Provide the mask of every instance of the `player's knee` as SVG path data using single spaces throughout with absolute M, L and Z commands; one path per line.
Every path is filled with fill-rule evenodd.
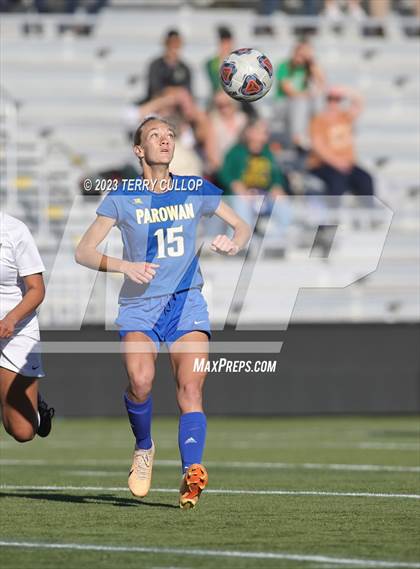
M 151 393 L 154 376 L 154 369 L 140 368 L 135 369 L 129 369 L 128 373 L 130 384 L 130 389 L 133 394 L 137 399 L 141 400 L 145 398 Z
M 4 426 L 6 431 L 18 442 L 22 443 L 31 441 L 34 437 L 36 433 L 36 429 L 30 424 L 15 424 L 8 422 L 4 424 Z
M 178 399 L 181 404 L 201 404 L 202 398 L 202 386 L 200 382 L 196 381 L 197 382 L 190 382 L 186 384 L 180 385 L 178 388 Z

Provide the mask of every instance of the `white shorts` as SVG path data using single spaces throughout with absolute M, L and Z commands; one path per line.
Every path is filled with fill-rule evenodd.
M 14 336 L 6 339 L 0 339 L 0 366 L 20 374 L 27 377 L 41 378 L 45 376 L 42 366 L 42 361 L 40 352 L 34 350 L 40 344 L 38 335 L 35 331 L 32 337 L 20 334 Z

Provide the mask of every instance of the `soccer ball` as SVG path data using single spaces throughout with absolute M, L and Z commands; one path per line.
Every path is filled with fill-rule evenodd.
M 255 101 L 266 95 L 269 91 L 272 85 L 273 67 L 271 62 L 268 57 L 257 50 L 252 48 L 243 48 L 234 51 L 224 60 L 220 68 L 220 78 L 222 87 L 227 94 L 236 100 L 247 101 Z

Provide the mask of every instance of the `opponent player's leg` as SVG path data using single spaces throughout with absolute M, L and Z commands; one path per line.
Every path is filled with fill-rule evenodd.
M 193 363 L 197 360 L 208 362 L 208 338 L 205 333 L 198 331 L 192 331 L 182 336 L 171 346 L 170 355 L 176 381 L 177 397 L 177 402 L 181 412 L 179 424 L 179 446 L 182 464 L 183 476 L 180 492 L 180 507 L 185 509 L 194 507 L 197 503 L 201 493 L 208 481 L 208 476 L 205 467 L 201 464 L 204 450 L 207 426 L 202 404 L 202 394 L 206 373 L 202 371 L 195 371 Z M 192 346 L 194 351 L 189 350 Z M 188 350 L 183 351 L 186 346 Z
M 48 436 L 51 430 L 54 409 L 49 407 L 38 391 L 38 378 L 44 377 L 41 355 L 35 348 L 40 340 L 22 335 L 7 339 L 0 339 L 0 400 L 3 411 L 2 415 L 6 430 L 18 440 L 24 442 L 33 438 L 35 433 L 42 437 Z
M 26 442 L 33 439 L 37 431 L 39 422 L 37 410 L 38 388 L 38 379 L 31 377 L 27 377 L 0 366 L 0 399 L 3 425 L 6 431 L 19 442 Z
M 157 354 L 156 346 L 149 336 L 141 332 L 128 332 L 123 339 L 123 358 L 127 373 L 129 383 L 124 396 L 125 403 L 130 423 L 135 439 L 135 445 L 132 464 L 128 480 L 128 486 L 133 495 L 143 498 L 149 492 L 151 482 L 154 452 L 154 446 L 151 436 L 152 404 L 151 392 L 155 373 L 155 362 Z M 141 350 L 137 351 L 137 343 L 141 346 Z

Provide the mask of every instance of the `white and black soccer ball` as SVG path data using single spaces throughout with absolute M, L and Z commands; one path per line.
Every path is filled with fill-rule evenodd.
M 265 96 L 269 91 L 272 85 L 273 75 L 273 67 L 271 61 L 267 56 L 255 49 L 251 48 L 243 48 L 234 51 L 224 60 L 220 68 L 220 78 L 221 84 L 225 92 L 234 99 L 244 101 L 255 101 Z

